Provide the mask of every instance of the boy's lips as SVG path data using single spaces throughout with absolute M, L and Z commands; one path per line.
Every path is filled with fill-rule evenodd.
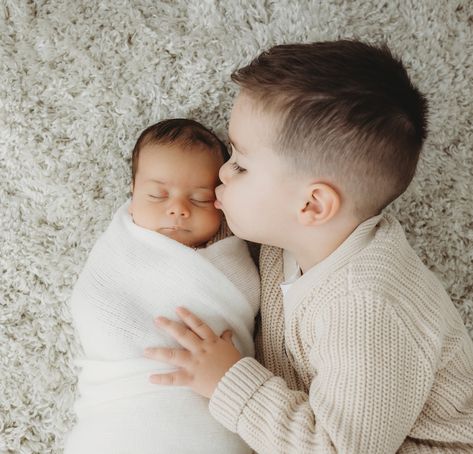
M 221 198 L 224 186 L 222 183 L 221 185 L 217 186 L 215 190 L 215 193 L 216 199 L 214 202 L 214 207 L 218 209 L 222 209 L 223 207 L 223 205 L 220 199 Z

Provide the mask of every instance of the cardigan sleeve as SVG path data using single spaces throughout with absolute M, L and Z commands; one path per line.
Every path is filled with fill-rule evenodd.
M 310 351 L 310 365 L 314 373 L 308 394 L 289 389 L 283 379 L 275 376 L 252 358 L 244 358 L 234 365 L 221 380 L 211 398 L 209 407 L 212 415 L 231 431 L 238 433 L 249 446 L 259 453 L 344 453 L 348 454 L 371 453 L 395 453 L 407 436 L 421 410 L 433 380 L 433 375 L 413 334 L 403 325 L 387 298 L 367 292 L 353 293 L 327 305 L 310 322 L 314 342 Z

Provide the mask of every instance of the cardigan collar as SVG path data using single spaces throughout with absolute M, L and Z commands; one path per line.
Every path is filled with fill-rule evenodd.
M 333 273 L 348 264 L 352 259 L 356 255 L 361 251 L 372 241 L 381 222 L 385 215 L 382 213 L 368 219 L 356 227 L 355 229 L 339 247 L 328 256 L 320 262 L 312 267 L 291 285 L 284 298 L 284 308 L 286 321 L 288 316 L 292 313 L 298 304 L 311 289 L 324 280 Z

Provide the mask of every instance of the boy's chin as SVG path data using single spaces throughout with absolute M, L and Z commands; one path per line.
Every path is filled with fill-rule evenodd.
M 266 236 L 262 235 L 246 234 L 245 232 L 241 232 L 232 230 L 235 236 L 241 239 L 254 243 L 270 246 L 274 246 L 283 249 L 286 247 L 281 244 L 273 238 Z
M 260 243 L 259 239 L 255 238 L 255 236 L 247 233 L 247 232 L 241 230 L 236 227 L 234 228 L 229 222 L 228 225 L 232 233 L 237 237 L 241 239 L 255 243 Z
M 263 244 L 267 244 L 261 236 L 255 235 L 251 225 L 246 229 L 241 227 L 232 222 L 232 219 L 226 216 L 226 221 L 228 226 L 230 230 L 235 236 L 239 238 L 250 242 Z

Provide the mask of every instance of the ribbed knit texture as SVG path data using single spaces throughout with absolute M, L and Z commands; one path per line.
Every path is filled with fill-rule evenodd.
M 456 309 L 436 277 L 425 267 L 407 242 L 402 228 L 392 216 L 383 214 L 362 223 L 339 248 L 323 261 L 309 270 L 291 286 L 283 302 L 280 285 L 283 280 L 283 258 L 281 249 L 262 246 L 260 258 L 262 298 L 258 332 L 256 337 L 257 359 L 244 358 L 232 367 L 220 382 L 210 401 L 211 414 L 229 429 L 238 433 L 257 453 L 345 453 L 356 454 L 473 453 L 473 344 Z

